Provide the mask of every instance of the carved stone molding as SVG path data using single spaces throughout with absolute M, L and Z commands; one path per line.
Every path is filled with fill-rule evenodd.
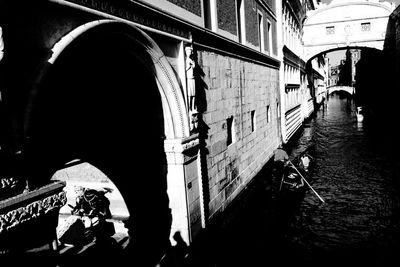
M 191 136 L 192 137 L 181 139 L 175 139 L 173 140 L 169 139 L 165 140 L 164 145 L 165 151 L 170 164 L 184 164 L 197 158 L 197 154 L 199 149 L 199 144 L 198 133 Z
M 38 218 L 58 209 L 59 209 L 67 203 L 67 199 L 65 191 L 61 191 L 59 184 L 50 189 L 46 188 L 43 190 L 36 190 L 40 192 L 33 191 L 15 196 L 0 203 L 0 235 L 5 232 L 24 223 L 33 219 Z
M 171 19 L 150 13 L 150 11 L 142 6 L 129 1 L 121 1 L 99 0 L 67 0 L 67 2 L 75 3 L 76 4 L 111 15 L 124 19 L 149 27 L 177 36 L 187 39 L 190 39 L 190 34 L 188 30 L 183 28 L 181 25 Z
M 66 204 L 67 200 L 66 193 L 63 191 L 56 194 L 47 197 L 41 200 L 35 201 L 29 204 L 10 211 L 4 214 L 0 214 L 0 234 L 5 231 L 7 231 L 23 223 L 38 217 L 42 216 L 55 209 L 59 209 Z

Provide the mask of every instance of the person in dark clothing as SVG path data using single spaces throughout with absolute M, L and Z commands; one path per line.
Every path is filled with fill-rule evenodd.
M 76 205 L 71 212 L 74 214 L 87 216 L 91 218 L 95 217 L 99 217 L 99 219 L 107 219 L 111 218 L 111 213 L 109 208 L 110 204 L 109 199 L 104 195 L 109 192 L 111 192 L 107 189 L 103 190 L 97 190 L 86 188 L 81 188 L 76 199 Z
M 289 186 L 289 189 L 297 189 L 304 186 L 304 183 L 302 178 L 301 177 L 293 167 L 287 166 L 284 171 L 284 176 L 283 183 Z
M 92 242 L 105 244 L 110 242 L 112 238 L 111 237 L 115 232 L 114 224 L 105 220 L 111 218 L 110 203 L 109 199 L 105 195 L 106 193 L 111 192 L 111 189 L 105 188 L 102 190 L 98 190 L 81 187 L 76 187 L 75 190 L 77 196 L 75 206 L 70 205 L 72 214 L 65 229 L 61 230 L 63 234 L 59 241 L 65 240 L 65 243 L 71 243 L 74 245 L 78 243 L 82 245 L 86 243 Z M 75 228 L 68 229 L 73 226 Z
M 289 157 L 287 153 L 283 148 L 284 147 L 280 146 L 274 151 L 274 168 L 276 176 L 279 180 L 282 176 L 284 171 L 285 166 L 287 166 L 289 162 Z

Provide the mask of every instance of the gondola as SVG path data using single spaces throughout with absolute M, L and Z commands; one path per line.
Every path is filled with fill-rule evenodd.
M 306 188 L 310 188 L 315 195 L 319 198 L 321 202 L 325 202 L 323 198 L 318 194 L 308 181 L 310 176 L 309 174 L 310 170 L 309 168 L 310 164 L 305 165 L 301 172 L 298 167 L 297 167 L 289 160 L 286 166 L 282 177 L 280 189 L 279 191 L 281 196 L 289 196 L 289 198 L 293 198 L 296 200 L 303 197 Z M 301 162 L 305 162 L 302 159 Z
M 304 153 L 294 162 L 298 162 L 296 165 L 290 161 L 285 165 L 282 176 L 280 179 L 279 192 L 279 199 L 289 199 L 289 201 L 300 201 L 304 196 L 305 191 L 308 187 L 306 183 L 311 177 L 310 173 L 312 169 L 313 165 L 313 158 L 306 153 Z
M 305 189 L 306 191 L 306 186 L 301 176 L 296 171 L 292 166 L 285 166 L 281 179 L 278 194 L 278 198 L 282 201 L 292 202 L 296 202 L 300 201 L 304 197 Z
M 299 210 L 302 202 L 304 198 L 307 187 L 302 179 L 296 171 L 292 166 L 286 165 L 284 168 L 284 170 L 279 182 L 279 187 L 275 198 L 278 217 L 282 222 L 282 224 L 286 224 L 293 215 L 295 213 Z

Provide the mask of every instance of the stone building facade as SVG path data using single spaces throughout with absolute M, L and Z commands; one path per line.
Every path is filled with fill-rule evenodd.
M 202 80 L 206 86 L 204 93 L 206 108 L 200 104 L 199 111 L 207 131 L 207 137 L 204 144 L 207 151 L 207 156 L 204 162 L 202 177 L 207 180 L 207 187 L 204 193 L 209 202 L 205 209 L 206 221 L 219 214 L 234 200 L 271 157 L 274 150 L 280 143 L 279 120 L 279 62 L 277 58 L 276 20 L 275 1 L 211 1 L 208 6 L 210 23 L 204 26 L 210 30 L 211 37 L 215 33 L 228 39 L 226 44 L 217 42 L 209 43 L 205 42 L 205 38 L 197 38 L 193 36 L 194 47 L 197 52 L 198 63 L 202 70 Z
M 0 25 L 4 42 L 0 46 L 3 53 L 0 61 L 2 105 L 2 151 L 6 157 L 13 159 L 22 156 L 19 168 L 25 170 L 22 176 L 27 178 L 32 189 L 47 182 L 58 170 L 77 163 L 90 163 L 112 180 L 123 196 L 130 214 L 130 220 L 127 224 L 134 244 L 141 244 L 136 256 L 152 258 L 162 255 L 169 243 L 174 244 L 173 234 L 179 233 L 187 244 L 192 243 L 208 222 L 220 214 L 246 187 L 272 156 L 276 147 L 281 143 L 279 73 L 277 9 L 280 1 L 266 0 L 145 0 L 141 1 L 75 0 L 51 0 L 19 5 L 13 1 L 2 1 L 0 5 Z
M 314 111 L 313 98 L 312 92 L 309 83 L 314 84 L 313 78 L 309 81 L 307 74 L 312 72 L 312 69 L 306 70 L 307 61 L 304 56 L 303 39 L 303 24 L 308 11 L 316 9 L 319 1 L 284 1 L 281 1 L 281 25 L 282 23 L 280 48 L 283 66 L 280 71 L 281 77 L 281 81 L 280 85 L 282 104 L 282 138 L 283 142 L 288 142 L 289 140 L 301 126 L 304 120 Z

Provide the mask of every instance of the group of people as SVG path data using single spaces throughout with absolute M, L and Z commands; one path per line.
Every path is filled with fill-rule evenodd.
M 300 157 L 299 165 L 299 169 L 296 168 L 292 162 L 291 162 L 287 153 L 280 145 L 276 151 L 275 149 L 274 158 L 274 165 L 276 177 L 281 178 L 280 190 L 283 184 L 287 185 L 291 189 L 297 189 L 304 186 L 304 182 L 302 176 L 308 173 L 311 161 L 311 157 L 307 153 L 303 153 Z

